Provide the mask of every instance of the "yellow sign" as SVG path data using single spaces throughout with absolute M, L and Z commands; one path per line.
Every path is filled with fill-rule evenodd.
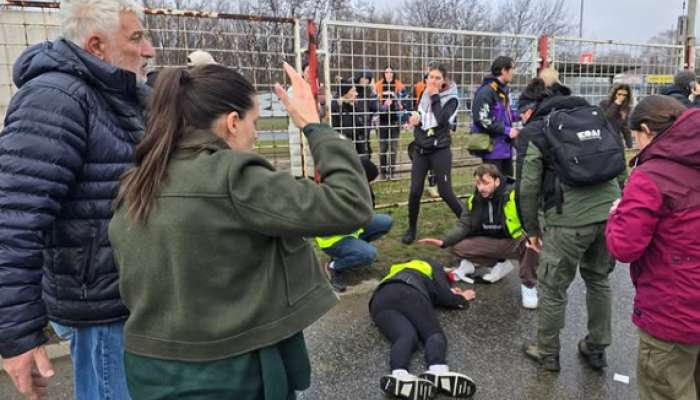
M 668 75 L 656 74 L 654 75 L 647 75 L 646 78 L 646 82 L 649 84 L 672 84 L 673 82 L 673 75 Z

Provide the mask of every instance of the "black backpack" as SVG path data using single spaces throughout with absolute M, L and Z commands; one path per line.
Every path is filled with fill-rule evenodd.
M 560 182 L 573 187 L 587 186 L 605 182 L 613 179 L 623 172 L 626 167 L 625 155 L 619 135 L 608 121 L 603 112 L 599 107 L 589 105 L 568 109 L 552 111 L 547 118 L 545 129 L 545 137 L 549 145 L 556 175 Z

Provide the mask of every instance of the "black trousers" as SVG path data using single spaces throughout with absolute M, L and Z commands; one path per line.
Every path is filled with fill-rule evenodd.
M 449 148 L 440 149 L 428 154 L 420 154 L 418 146 L 415 146 L 413 154 L 413 161 L 411 173 L 411 184 L 409 198 L 409 227 L 415 229 L 417 225 L 417 221 L 420 208 L 420 202 L 424 188 L 424 183 L 426 175 L 431 168 L 434 173 L 439 194 L 458 218 L 460 217 L 462 209 L 462 204 L 456 196 L 453 190 L 451 182 L 452 154 Z
M 380 165 L 380 171 L 383 177 L 388 178 L 393 177 L 394 171 L 397 161 L 400 132 L 399 126 L 395 126 L 388 125 L 379 127 Z
M 385 337 L 391 342 L 390 365 L 391 369 L 408 369 L 411 356 L 421 341 L 425 350 L 425 358 L 427 366 L 446 363 L 447 340 L 437 318 L 436 313 L 430 301 L 418 290 L 404 283 L 397 282 L 395 283 L 388 283 L 380 287 L 374 295 L 370 307 L 370 313 L 373 321 Z

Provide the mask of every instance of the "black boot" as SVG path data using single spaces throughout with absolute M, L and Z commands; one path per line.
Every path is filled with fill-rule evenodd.
M 416 230 L 415 228 L 411 228 L 409 227 L 405 233 L 401 240 L 403 244 L 409 245 L 411 244 L 415 241 L 416 237 Z
M 585 339 L 581 339 L 578 343 L 578 349 L 580 354 L 585 360 L 590 367 L 595 370 L 601 370 L 607 367 L 608 365 L 606 360 L 606 356 L 604 348 L 595 348 L 587 343 Z

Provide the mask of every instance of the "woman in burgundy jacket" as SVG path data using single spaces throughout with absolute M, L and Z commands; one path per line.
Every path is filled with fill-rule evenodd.
M 641 399 L 697 399 L 700 388 L 700 109 L 687 109 L 676 100 L 667 96 L 654 95 L 642 99 L 630 117 L 630 128 L 642 151 L 632 161 L 635 167 L 624 190 L 621 201 L 613 206 L 607 227 L 607 244 L 610 251 L 619 261 L 631 263 L 631 277 L 636 290 L 632 319 L 640 330 L 638 376 Z

